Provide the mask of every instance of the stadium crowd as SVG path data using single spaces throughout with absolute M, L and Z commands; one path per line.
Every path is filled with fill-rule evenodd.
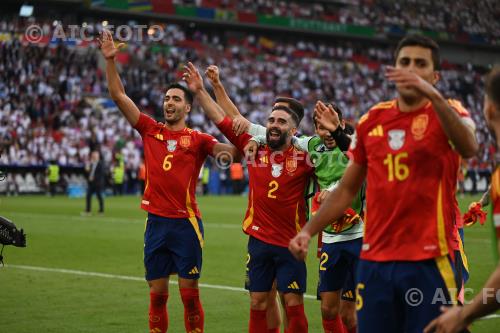
M 490 42 L 498 41 L 500 37 L 500 24 L 497 18 L 500 14 L 500 5 L 498 1 L 492 0 L 463 0 L 450 2 L 446 1 L 439 2 L 428 0 L 406 0 L 402 1 L 382 0 L 376 0 L 314 1 L 312 5 L 310 0 L 304 6 L 304 1 L 250 0 L 237 1 L 233 0 L 173 0 L 173 4 L 192 5 L 200 7 L 219 8 L 247 12 L 325 21 L 364 26 L 370 26 L 382 30 L 386 28 L 419 29 L 449 33 L 456 36 L 460 39 L 464 39 L 466 35 L 480 35 Z
M 301 129 L 304 134 L 312 134 L 312 111 L 317 100 L 334 101 L 343 111 L 346 119 L 354 123 L 365 112 L 378 101 L 391 98 L 389 84 L 383 77 L 383 66 L 392 63 L 392 49 L 374 45 L 368 48 L 359 43 L 339 42 L 332 44 L 299 40 L 289 41 L 249 34 L 241 35 L 219 34 L 184 28 L 176 25 L 164 25 L 164 39 L 158 42 L 131 40 L 117 59 L 122 65 L 122 78 L 128 94 L 144 112 L 154 115 L 161 121 L 164 90 L 168 82 L 180 80 L 183 64 L 192 59 L 201 69 L 213 63 L 221 67 L 221 77 L 230 95 L 244 116 L 256 123 L 264 123 L 269 107 L 276 95 L 288 95 L 302 101 L 307 109 Z M 116 152 L 123 154 L 127 171 L 137 170 L 141 162 L 141 142 L 139 136 L 126 123 L 115 108 L 106 107 L 107 91 L 105 77 L 99 62 L 96 44 L 74 45 L 54 42 L 31 44 L 23 40 L 22 34 L 28 23 L 5 19 L 0 22 L 0 31 L 4 37 L 0 43 L 0 138 L 5 150 L 0 159 L 0 165 L 39 165 L 55 159 L 60 165 L 82 165 L 87 161 L 90 151 L 99 147 L 106 162 L 111 163 Z M 471 66 L 463 67 L 444 62 L 439 88 L 445 96 L 460 99 L 470 111 L 477 125 L 477 132 L 482 154 L 469 162 L 469 169 L 488 169 L 493 152 L 482 114 L 482 70 Z M 191 127 L 220 137 L 220 132 L 196 109 L 190 116 Z M 55 28 L 51 21 L 39 22 L 47 33 Z M 101 23 L 87 23 L 100 30 Z

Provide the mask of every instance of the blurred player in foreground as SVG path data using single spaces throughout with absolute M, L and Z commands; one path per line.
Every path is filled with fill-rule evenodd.
M 414 35 L 401 40 L 395 52 L 396 66 L 387 68 L 385 75 L 388 80 L 395 83 L 398 95 L 396 100 L 380 103 L 369 110 L 359 121 L 351 147 L 353 158 L 338 186 L 327 198 L 316 215 L 290 243 L 289 248 L 299 258 L 305 258 L 311 236 L 316 234 L 332 221 L 341 217 L 367 178 L 365 231 L 358 270 L 357 298 L 358 332 L 362 333 L 421 332 L 426 325 L 440 313 L 440 305 L 449 303 L 452 299 L 456 285 L 449 243 L 453 234 L 453 206 L 452 199 L 455 192 L 458 167 L 455 150 L 465 159 L 474 156 L 479 148 L 474 133 L 469 124 L 470 118 L 453 108 L 434 86 L 439 79 L 439 48 L 435 42 L 425 37 Z M 437 293 L 441 296 L 436 302 L 435 297 Z
M 462 307 L 457 306 L 452 308 L 446 307 L 442 307 L 443 314 L 438 318 L 431 322 L 425 329 L 424 333 L 455 333 L 463 330 L 474 321 L 481 317 L 494 312 L 500 308 L 500 300 L 498 296 L 500 293 L 500 264 L 492 274 L 482 290 L 470 303 Z M 483 108 L 486 121 L 496 140 L 497 150 L 500 149 L 500 67 L 495 67 L 490 73 L 487 78 L 486 85 L 486 94 Z M 492 220 L 495 225 L 497 238 L 500 238 L 500 170 L 497 159 L 496 164 L 496 168 L 492 176 L 490 194 L 493 207 L 493 216 Z

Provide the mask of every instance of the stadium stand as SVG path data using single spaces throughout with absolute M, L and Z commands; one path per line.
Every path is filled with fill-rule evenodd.
M 310 134 L 312 130 L 311 112 L 317 99 L 334 101 L 343 109 L 346 118 L 353 123 L 377 101 L 390 98 L 388 86 L 381 69 L 392 62 L 392 46 L 385 44 L 339 39 L 310 39 L 303 35 L 291 36 L 263 33 L 230 31 L 161 23 L 150 21 L 163 27 L 164 39 L 155 42 L 149 34 L 140 42 L 135 34 L 118 58 L 122 68 L 122 78 L 128 94 L 143 110 L 160 120 L 164 89 L 168 82 L 180 79 L 183 63 L 192 59 L 201 69 L 212 63 L 221 67 L 221 77 L 239 110 L 253 122 L 263 123 L 275 95 L 289 95 L 301 100 L 306 106 L 306 116 L 301 128 L 303 133 Z M 127 173 L 133 176 L 140 164 L 141 139 L 126 123 L 107 96 L 106 84 L 95 43 L 80 39 L 60 40 L 50 37 L 58 27 L 83 23 L 70 16 L 55 22 L 47 17 L 22 19 L 6 14 L 0 20 L 0 141 L 7 148 L 0 158 L 0 165 L 21 166 L 45 165 L 50 159 L 56 159 L 61 166 L 83 166 L 92 148 L 99 147 L 106 162 L 110 165 L 114 152 L 120 151 L 125 157 Z M 329 8 L 339 6 L 347 11 L 335 18 L 339 22 L 375 24 L 380 27 L 391 22 L 391 13 L 398 6 L 392 1 L 350 1 L 341 5 L 337 2 L 317 1 L 308 13 L 293 9 L 300 1 L 173 1 L 174 5 L 190 5 L 260 12 L 267 14 L 330 19 Z M 444 61 L 440 89 L 447 97 L 459 99 L 470 110 L 477 126 L 482 155 L 469 161 L 468 169 L 488 173 L 494 150 L 481 113 L 483 82 L 482 76 L 486 69 L 468 64 L 460 65 Z M 488 24 L 485 8 L 490 8 L 487 15 L 493 15 L 498 6 L 495 2 L 484 0 L 475 18 L 463 19 L 474 32 L 482 33 L 480 22 L 486 25 L 491 36 L 498 36 L 498 22 Z M 191 127 L 216 135 L 220 134 L 201 112 L 194 111 L 190 118 Z M 23 34 L 30 24 L 40 24 L 45 36 L 34 43 Z M 376 13 L 369 12 L 364 20 L 357 21 L 349 12 L 357 3 L 365 14 L 368 8 L 387 13 L 376 20 Z M 85 24 L 95 31 L 102 29 L 104 16 L 93 14 L 85 18 Z M 19 179 L 19 191 L 43 188 L 39 183 Z M 434 26 L 449 28 L 452 21 L 460 19 L 451 14 Z M 131 23 L 122 18 L 115 18 L 113 25 Z M 421 28 L 425 28 L 425 19 L 431 22 L 434 17 L 422 17 Z M 468 1 L 456 1 L 455 6 L 468 5 Z

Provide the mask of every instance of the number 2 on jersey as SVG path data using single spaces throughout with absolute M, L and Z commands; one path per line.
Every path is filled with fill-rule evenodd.
M 268 192 L 268 198 L 275 199 L 276 199 L 276 195 L 272 194 L 278 189 L 279 185 L 277 181 L 274 180 L 270 182 L 269 185 L 270 188 Z
M 173 158 L 173 154 L 169 154 L 165 156 L 163 163 L 163 168 L 165 171 L 169 171 L 171 169 L 172 165 L 171 159 Z
M 395 178 L 400 181 L 407 179 L 410 173 L 408 165 L 405 164 L 400 160 L 408 158 L 408 152 L 402 152 L 395 155 L 389 153 L 382 163 L 388 166 L 388 181 L 394 181 L 394 177 Z

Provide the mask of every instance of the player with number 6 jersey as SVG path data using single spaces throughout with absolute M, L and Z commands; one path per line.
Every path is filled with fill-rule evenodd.
M 204 312 L 199 298 L 198 281 L 202 267 L 203 226 L 195 198 L 196 182 L 202 165 L 207 156 L 222 153 L 236 155 L 235 147 L 217 142 L 212 136 L 186 128 L 186 116 L 192 110 L 193 96 L 187 88 L 179 84 L 172 84 L 166 89 L 163 104 L 164 123 L 157 122 L 141 112 L 134 103 L 126 94 L 115 64 L 115 57 L 118 50 L 123 44 L 114 45 L 111 32 L 104 31 L 98 41 L 101 52 L 106 61 L 106 74 L 109 94 L 127 120 L 140 134 L 143 139 L 146 175 L 146 187 L 141 207 L 147 211 L 148 215 L 144 237 L 144 262 L 146 279 L 150 289 L 149 328 L 150 332 L 163 333 L 168 330 L 168 315 L 166 305 L 168 297 L 169 275 L 178 274 L 179 291 L 184 308 L 184 324 L 186 331 L 202 333 L 204 329 Z

